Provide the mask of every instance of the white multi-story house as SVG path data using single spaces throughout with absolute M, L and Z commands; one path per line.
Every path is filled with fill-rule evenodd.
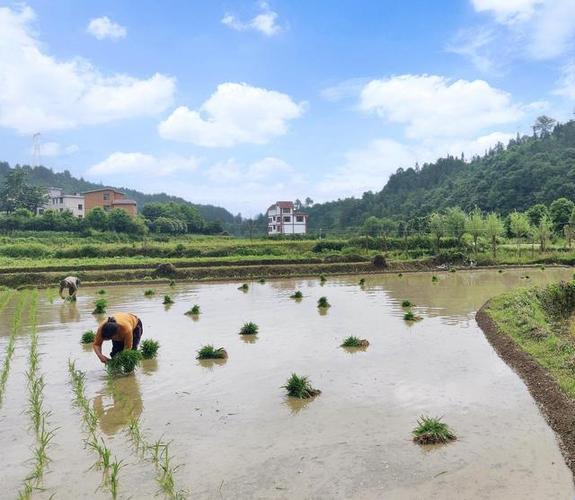
M 76 217 L 83 218 L 85 214 L 85 200 L 84 196 L 78 194 L 70 195 L 64 194 L 63 189 L 51 187 L 52 188 L 48 188 L 48 202 L 44 207 L 40 208 L 38 212 L 41 213 L 45 210 L 49 209 L 61 212 L 68 210 Z
M 268 224 L 268 235 L 287 234 L 305 234 L 307 229 L 307 214 L 295 210 L 293 202 L 287 201 L 278 201 L 267 209 Z

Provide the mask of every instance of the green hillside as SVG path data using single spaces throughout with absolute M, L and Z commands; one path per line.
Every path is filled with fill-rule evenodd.
M 52 186 L 62 188 L 67 193 L 81 192 L 102 187 L 102 185 L 73 177 L 69 171 L 57 172 L 43 166 L 31 167 L 26 165 L 22 166 L 16 165 L 16 168 L 21 168 L 27 171 L 29 182 L 34 185 L 48 187 Z M 145 194 L 129 188 L 112 186 L 109 187 L 115 187 L 125 193 L 129 198 L 133 199 L 137 202 L 140 210 L 145 204 L 156 202 L 165 203 L 169 202 L 186 203 L 190 203 L 179 197 L 169 195 L 165 193 L 149 194 Z M 201 215 L 207 222 L 220 221 L 225 224 L 234 224 L 234 215 L 224 208 L 210 205 L 192 204 L 199 210 Z M 2 183 L 4 178 L 11 169 L 10 165 L 5 162 L 0 162 L 0 183 Z
M 396 170 L 382 190 L 376 193 L 367 192 L 360 198 L 349 198 L 321 204 L 315 204 L 310 210 L 310 225 L 313 230 L 344 230 L 361 225 L 368 216 L 386 217 L 399 221 L 405 221 L 429 215 L 431 212 L 457 206 L 468 212 L 476 206 L 485 211 L 495 211 L 505 215 L 514 210 L 522 211 L 537 203 L 548 205 L 557 198 L 564 197 L 575 201 L 575 120 L 557 126 L 552 132 L 530 137 L 526 136 L 511 140 L 507 146 L 499 145 L 481 157 L 475 157 L 470 161 L 449 157 L 418 167 Z

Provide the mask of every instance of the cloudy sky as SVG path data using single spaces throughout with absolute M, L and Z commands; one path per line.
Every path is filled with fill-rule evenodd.
M 575 105 L 575 0 L 271 0 L 173 0 L 169 2 L 113 0 L 39 0 L 26 3 L 0 1 L 0 159 L 15 163 L 32 163 L 32 134 L 41 133 L 41 162 L 58 171 L 66 169 L 89 180 L 132 187 L 147 192 L 165 191 L 199 203 L 212 203 L 246 215 L 258 213 L 275 200 L 311 197 L 319 202 L 381 189 L 390 173 L 449 153 L 468 157 L 519 133 L 529 133 L 534 117 L 544 113 L 563 121 L 571 118 Z

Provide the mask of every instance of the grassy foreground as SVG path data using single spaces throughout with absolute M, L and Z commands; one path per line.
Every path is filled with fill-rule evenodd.
M 571 398 L 575 398 L 575 338 L 572 334 L 572 317 L 575 310 L 575 282 L 560 282 L 544 287 L 514 290 L 489 301 L 484 311 L 493 321 L 499 332 L 508 336 L 524 351 L 549 373 L 563 391 Z

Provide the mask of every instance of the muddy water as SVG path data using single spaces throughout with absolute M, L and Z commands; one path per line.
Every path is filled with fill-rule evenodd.
M 145 336 L 161 341 L 159 359 L 146 363 L 135 375 L 117 381 L 123 398 L 113 398 L 107 389 L 105 373 L 95 356 L 79 344 L 80 333 L 97 325 L 92 311 L 97 289 L 84 289 L 77 304 L 50 303 L 44 295 L 39 308 L 41 367 L 46 376 L 45 403 L 58 430 L 50 455 L 52 459 L 41 498 L 104 498 L 110 495 L 98 488 L 102 474 L 91 468 L 95 458 L 84 446 L 79 413 L 72 407 L 66 359 L 77 359 L 77 367 L 87 372 L 87 394 L 100 416 L 99 432 L 119 458 L 125 459 L 120 481 L 120 497 L 149 497 L 157 492 L 154 468 L 131 450 L 125 431 L 130 412 L 139 417 L 148 438 L 172 440 L 170 451 L 182 466 L 175 481 L 195 498 L 386 498 L 397 499 L 446 498 L 573 498 L 573 478 L 563 461 L 555 438 L 520 379 L 498 358 L 475 323 L 474 312 L 490 297 L 511 288 L 571 277 L 571 269 L 439 273 L 440 283 L 432 283 L 428 273 L 368 277 L 364 288 L 357 286 L 358 276 L 331 278 L 321 287 L 318 280 L 298 279 L 252 283 L 247 294 L 237 290 L 238 283 L 184 284 L 174 287 L 156 286 L 157 296 L 145 299 L 142 286 L 108 287 L 109 312 L 132 311 L 143 319 Z M 28 332 L 25 328 L 18 340 L 4 402 L 0 410 L 1 496 L 13 499 L 30 467 L 32 437 L 27 425 L 25 376 Z M 443 447 L 421 448 L 411 442 L 410 432 L 421 414 L 443 416 L 460 438 Z M 292 372 L 308 375 L 322 395 L 306 403 L 288 399 L 280 388 Z M 194 351 L 208 343 L 225 347 L 230 359 L 214 362 L 197 362 Z M 371 342 L 366 351 L 347 352 L 337 346 L 351 333 Z M 410 325 L 403 321 L 402 299 L 411 299 L 423 320 Z M 255 321 L 261 330 L 255 339 L 242 339 L 237 333 L 244 321 Z M 326 296 L 332 306 L 324 316 L 315 307 L 319 296 Z M 183 314 L 196 302 L 203 311 L 198 321 Z M 172 294 L 176 303 L 167 308 L 161 304 L 164 293 Z M 0 315 L 4 326 L 14 307 L 14 301 Z M 288 298 L 297 288 L 305 295 L 300 303 Z M 2 326 L 0 352 L 4 353 L 8 330 Z

